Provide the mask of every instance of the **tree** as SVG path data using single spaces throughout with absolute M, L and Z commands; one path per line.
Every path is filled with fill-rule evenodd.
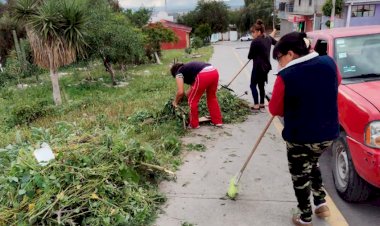
M 193 28 L 195 28 L 197 27 L 198 19 L 198 13 L 195 11 L 191 11 L 181 16 L 177 19 L 177 21 L 179 24 L 183 24 Z
M 53 0 L 18 0 L 14 10 L 15 17 L 24 24 L 33 52 L 34 63 L 43 68 L 49 69 L 53 90 L 53 99 L 56 105 L 60 105 L 62 103 L 59 85 L 58 68 L 62 66 L 67 65 L 75 61 L 78 55 L 84 55 L 85 40 L 84 36 L 86 22 L 87 24 L 86 10 L 79 0 L 63 0 L 59 1 Z
M 195 10 L 198 14 L 198 23 L 196 24 L 209 24 L 213 33 L 222 32 L 223 32 L 227 31 L 229 23 L 228 18 L 228 6 L 222 1 L 215 1 L 207 2 L 203 0 L 199 0 L 197 6 Z
M 164 27 L 162 23 L 158 22 L 159 23 L 153 23 L 148 25 L 143 28 L 143 31 L 146 36 L 146 48 L 148 55 L 147 53 L 148 56 L 152 54 L 157 53 L 159 57 L 160 55 L 161 57 L 161 43 L 166 42 L 174 42 L 178 41 L 178 38 L 173 31 L 165 27 Z
M 327 0 L 323 6 L 322 9 L 322 11 L 324 15 L 329 17 L 331 16 L 332 8 L 332 0 Z M 337 15 L 341 14 L 342 11 L 344 6 L 344 1 L 342 0 L 336 0 L 335 5 L 335 14 Z
M 229 22 L 230 24 L 234 25 L 238 25 L 240 20 L 241 12 L 241 10 L 229 10 L 228 14 Z
M 136 27 L 141 28 L 144 26 L 148 23 L 153 11 L 153 9 L 144 8 L 140 8 L 140 9 L 135 12 L 134 13 L 131 9 L 127 9 L 125 12 L 125 13 L 129 19 Z
M 25 38 L 26 35 L 24 29 L 14 20 L 10 14 L 9 9 L 10 6 L 9 3 L 5 4 L 0 3 L 0 63 L 4 64 L 6 59 L 6 57 L 14 46 L 14 43 L 12 35 L 12 30 L 15 30 L 19 38 Z
M 141 30 L 133 27 L 126 15 L 122 12 L 115 12 L 112 6 L 110 6 L 107 0 L 92 0 L 89 3 L 88 8 L 90 16 L 90 21 L 88 25 L 88 32 L 87 41 L 89 44 L 88 53 L 90 58 L 101 58 L 106 71 L 110 74 L 113 86 L 117 84 L 113 64 L 119 64 L 123 69 L 128 64 L 132 63 L 133 64 L 142 62 L 144 57 L 144 38 Z
M 272 21 L 273 19 L 272 15 L 273 9 L 273 4 L 271 0 L 266 0 L 262 1 L 257 1 L 253 4 L 251 4 L 247 7 L 241 9 L 240 14 L 240 19 L 237 25 L 239 31 L 244 32 L 250 29 L 251 26 L 255 23 L 257 19 L 262 19 L 264 23 L 267 27 L 271 25 L 272 25 Z
M 249 5 L 254 3 L 254 0 L 244 0 L 245 6 L 246 7 L 250 6 Z
M 1 16 L 4 12 L 6 9 L 6 7 L 4 3 L 0 2 L 0 18 Z
M 228 16 L 228 6 L 222 1 L 208 1 L 200 0 L 197 5 L 194 11 L 189 12 L 188 14 L 180 18 L 179 22 L 196 29 L 199 25 L 203 24 L 207 24 L 211 27 L 211 31 L 214 33 L 227 31 L 229 23 Z
M 203 42 L 208 42 L 210 37 L 212 34 L 211 27 L 207 24 L 203 24 L 199 25 L 196 29 L 194 33 L 195 35 L 203 40 Z
M 120 5 L 118 0 L 108 0 L 108 3 L 110 7 L 111 7 L 114 12 L 122 12 L 122 7 Z

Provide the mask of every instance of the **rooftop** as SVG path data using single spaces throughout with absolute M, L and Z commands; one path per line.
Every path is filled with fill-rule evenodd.
M 376 25 L 372 26 L 361 26 L 349 27 L 337 28 L 329 29 L 314 31 L 311 33 L 318 34 L 324 36 L 330 36 L 334 38 L 362 35 L 367 34 L 375 34 L 380 33 L 380 25 Z

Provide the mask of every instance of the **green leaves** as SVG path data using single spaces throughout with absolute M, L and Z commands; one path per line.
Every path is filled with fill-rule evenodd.
M 125 11 L 125 15 L 130 19 L 133 24 L 139 28 L 141 28 L 144 26 L 148 23 L 153 11 L 153 9 L 144 8 L 140 8 L 140 9 L 134 12 L 130 9 L 128 9 Z
M 147 25 L 143 29 L 143 31 L 146 36 L 146 44 L 148 45 L 147 50 L 153 52 L 157 52 L 160 56 L 161 52 L 161 43 L 166 42 L 174 42 L 178 41 L 178 38 L 175 33 L 171 30 L 163 26 L 163 24 L 159 22 L 156 23 Z
M 57 213 L 61 213 L 60 220 L 62 225 L 76 224 L 89 225 L 104 225 L 106 221 L 113 225 L 148 225 L 165 198 L 158 192 L 157 183 L 168 175 L 158 168 L 150 167 L 142 162 L 159 167 L 163 167 L 172 170 L 181 164 L 179 155 L 181 144 L 180 135 L 185 134 L 180 120 L 178 124 L 171 108 L 166 114 L 161 114 L 161 109 L 171 95 L 175 86 L 171 77 L 166 74 L 168 69 L 166 65 L 175 57 L 182 57 L 182 51 L 167 51 L 162 59 L 165 65 L 138 66 L 130 70 L 129 87 L 116 89 L 104 86 L 102 82 L 92 83 L 83 79 L 90 74 L 96 80 L 106 74 L 99 61 L 90 70 L 80 71 L 73 68 L 68 69 L 77 71 L 77 77 L 63 77 L 61 81 L 67 84 L 66 91 L 68 102 L 61 109 L 40 117 L 29 126 L 23 124 L 16 128 L 8 128 L 1 133 L 2 146 L 12 144 L 0 150 L 0 225 L 6 225 L 10 222 L 21 225 L 39 224 L 57 225 L 58 218 Z M 7 106 L 31 104 L 33 99 L 47 99 L 49 90 L 47 86 L 34 86 L 24 90 L 1 91 L 0 100 L 3 107 L 0 112 L 2 118 L 12 113 Z M 46 166 L 39 166 L 31 153 L 43 141 L 48 141 L 57 158 Z M 211 48 L 202 49 L 203 59 L 210 56 Z M 20 131 L 20 142 L 15 143 L 16 130 Z M 145 75 L 144 70 L 149 70 L 152 75 Z M 184 114 L 177 113 L 180 118 Z
M 209 25 L 213 33 L 221 32 L 225 32 L 227 29 L 229 24 L 228 17 L 228 6 L 222 1 L 198 1 L 196 9 L 183 16 L 179 19 L 179 22 L 187 25 L 196 29 L 201 25 L 205 24 Z
M 126 64 L 143 62 L 144 54 L 144 49 L 143 36 L 141 31 L 133 27 L 129 22 L 126 16 L 122 13 L 116 13 L 111 11 L 103 6 L 97 6 L 89 5 L 90 14 L 91 18 L 88 24 L 88 36 L 87 36 L 90 49 L 89 48 L 90 55 L 101 57 L 102 59 L 106 58 L 109 62 L 114 63 Z
M 333 8 L 332 4 L 332 0 L 327 0 L 324 4 L 322 8 L 323 15 L 326 16 L 330 17 L 331 16 L 332 8 Z M 342 11 L 344 6 L 344 1 L 342 0 L 336 0 L 335 5 L 335 14 L 337 15 L 341 14 Z
M 65 0 L 60 1 L 52 0 L 41 0 L 37 1 L 29 0 L 19 0 L 14 10 L 15 16 L 24 22 L 34 55 L 34 59 L 35 63 L 42 67 L 52 69 L 56 69 L 61 66 L 69 64 L 76 60 L 77 53 L 83 55 L 86 44 L 84 35 L 88 16 L 85 12 L 83 1 Z
M 152 146 L 148 144 L 147 144 L 143 147 L 145 159 L 148 161 L 152 161 L 154 159 L 155 153 L 155 152 Z
M 267 28 L 272 24 L 273 16 L 272 18 L 273 8 L 273 1 L 269 0 L 264 0 L 262 1 L 254 1 L 254 3 L 251 2 L 253 1 L 246 1 L 246 7 L 243 8 L 238 11 L 240 17 L 237 22 L 237 26 L 238 28 L 241 32 L 245 32 L 249 30 L 251 26 L 255 23 L 257 19 L 262 19 Z
M 41 1 L 37 0 L 38 1 L 32 0 L 18 0 L 13 8 L 14 14 L 16 19 L 20 21 L 24 22 L 28 21 L 30 17 L 35 16 L 37 13 L 37 8 Z

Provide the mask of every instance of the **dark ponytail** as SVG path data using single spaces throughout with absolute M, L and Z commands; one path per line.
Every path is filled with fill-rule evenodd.
M 177 73 L 180 68 L 181 67 L 185 64 L 182 63 L 176 63 L 173 65 L 172 66 L 170 70 L 173 77 L 175 77 Z
M 301 57 L 306 55 L 309 54 L 310 50 L 310 42 L 307 38 L 307 37 L 306 33 L 300 32 L 292 32 L 283 36 L 278 42 L 275 46 L 273 52 L 273 58 L 276 59 L 279 54 L 285 55 L 290 50 Z
M 252 31 L 250 32 L 259 31 L 263 34 L 265 33 L 265 26 L 262 20 L 261 19 L 257 19 L 255 24 L 252 26 L 250 30 Z

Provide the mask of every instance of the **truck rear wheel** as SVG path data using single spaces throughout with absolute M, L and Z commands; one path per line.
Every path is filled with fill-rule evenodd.
M 341 132 L 340 137 L 334 141 L 332 148 L 332 163 L 333 175 L 335 187 L 340 197 L 346 201 L 351 202 L 358 202 L 367 200 L 370 195 L 371 191 L 371 186 L 358 175 L 355 169 L 353 164 L 351 155 L 346 140 L 346 136 L 345 132 Z

